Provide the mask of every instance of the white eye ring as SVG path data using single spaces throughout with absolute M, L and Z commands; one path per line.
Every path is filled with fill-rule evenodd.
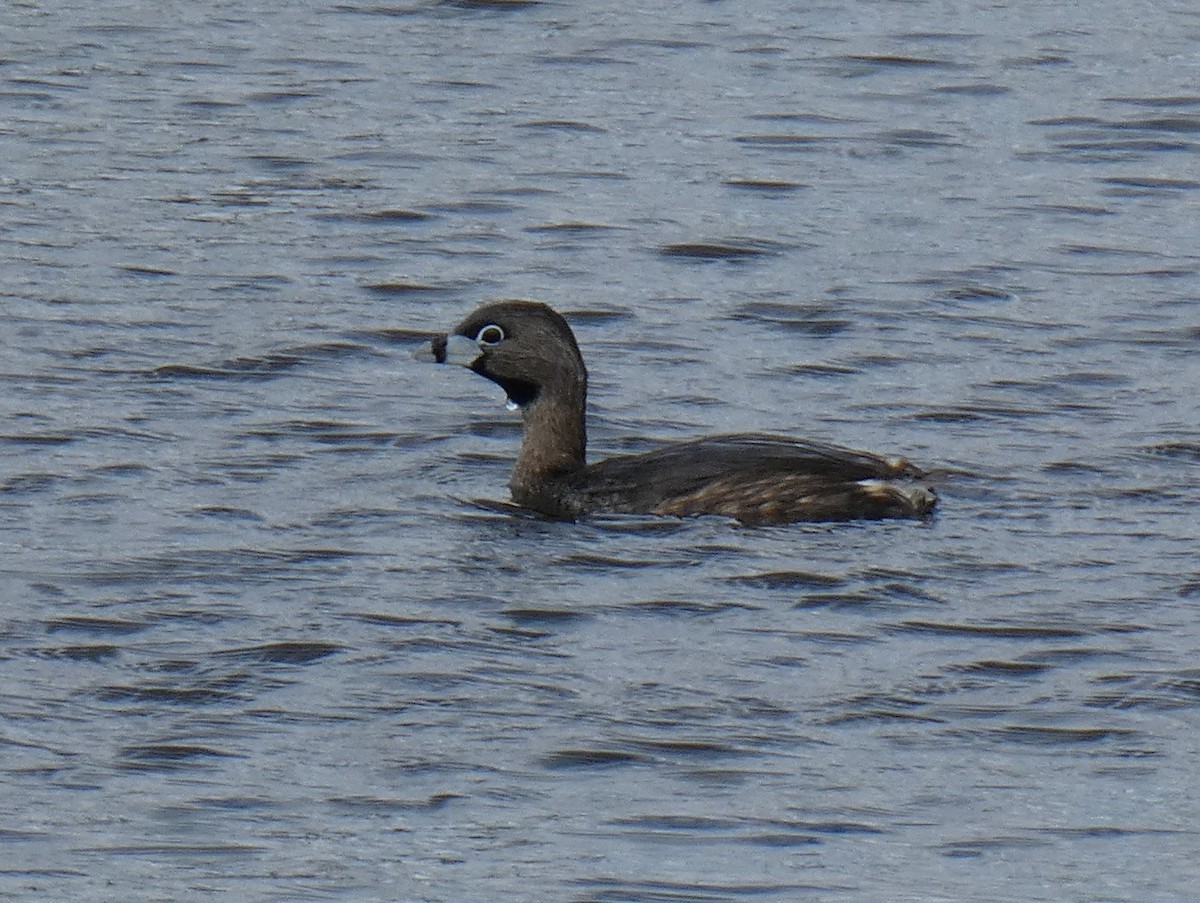
M 489 324 L 482 327 L 478 332 L 475 338 L 476 343 L 483 346 L 493 346 L 498 344 L 505 339 L 505 332 L 499 325 L 493 324 Z

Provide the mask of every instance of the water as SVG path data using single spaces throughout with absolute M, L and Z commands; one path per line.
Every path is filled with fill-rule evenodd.
M 4 241 L 0 417 L 1 897 L 46 899 L 1134 901 L 1190 899 L 1200 873 L 1197 505 L 1200 259 L 1197 254 L 1200 17 L 1190 3 L 995 6 L 987 3 L 663 4 L 157 4 L 8 4 L 0 69 L 0 241 Z M 933 522 L 742 528 L 719 519 L 616 518 L 562 525 L 498 510 L 519 433 L 496 388 L 464 371 L 414 362 L 409 351 L 487 297 L 548 299 L 571 317 L 592 370 L 591 448 L 596 455 L 709 432 L 772 429 L 906 455 L 936 470 L 942 508 Z

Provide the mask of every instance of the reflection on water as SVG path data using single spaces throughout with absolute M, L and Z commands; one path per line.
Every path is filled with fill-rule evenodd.
M 1 77 L 5 274 L 0 376 L 0 588 L 6 601 L 0 653 L 6 862 L 0 887 L 9 896 L 128 898 L 676 900 L 1183 899 L 1195 878 L 1197 658 L 1197 327 L 1195 17 L 1186 8 L 1066 10 L 843 5 L 817 9 L 672 5 L 583 16 L 551 3 L 453 3 L 223 10 L 15 6 Z M 569 313 L 592 371 L 591 445 L 597 455 L 710 432 L 768 429 L 904 453 L 934 469 L 943 504 L 932 522 L 743 528 L 719 519 L 602 518 L 577 524 L 549 523 L 503 504 L 519 426 L 491 384 L 413 360 L 409 352 L 486 297 L 542 297 Z

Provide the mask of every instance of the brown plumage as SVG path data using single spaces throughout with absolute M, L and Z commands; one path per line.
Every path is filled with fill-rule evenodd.
M 617 456 L 589 465 L 585 461 L 587 373 L 582 356 L 568 323 L 547 305 L 526 301 L 508 301 L 484 305 L 462 321 L 451 333 L 433 338 L 432 351 L 437 362 L 461 364 L 499 384 L 520 410 L 524 421 L 522 443 L 510 483 L 514 502 L 554 517 L 571 518 L 595 512 L 647 513 L 673 515 L 719 514 L 752 524 L 863 518 L 921 517 L 929 513 L 937 500 L 933 490 L 905 483 L 924 475 L 907 461 L 810 441 L 758 434 L 726 435 L 675 443 L 647 453 Z

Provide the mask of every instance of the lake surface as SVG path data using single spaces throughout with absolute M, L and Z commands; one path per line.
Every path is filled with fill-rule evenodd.
M 1200 874 L 1200 14 L 1194 3 L 1015 4 L 915 2 L 575 4 L 545 2 L 203 4 L 128 2 L 5 5 L 0 60 L 0 614 L 0 898 L 57 900 L 652 901 L 1169 901 L 1193 899 Z M 719 518 L 549 522 L 501 507 L 520 429 L 496 387 L 463 370 L 416 362 L 411 352 L 486 298 L 546 299 L 573 322 L 592 374 L 590 450 L 596 456 L 714 432 L 769 429 L 907 456 L 932 470 L 942 503 L 931 521 L 745 528 Z

